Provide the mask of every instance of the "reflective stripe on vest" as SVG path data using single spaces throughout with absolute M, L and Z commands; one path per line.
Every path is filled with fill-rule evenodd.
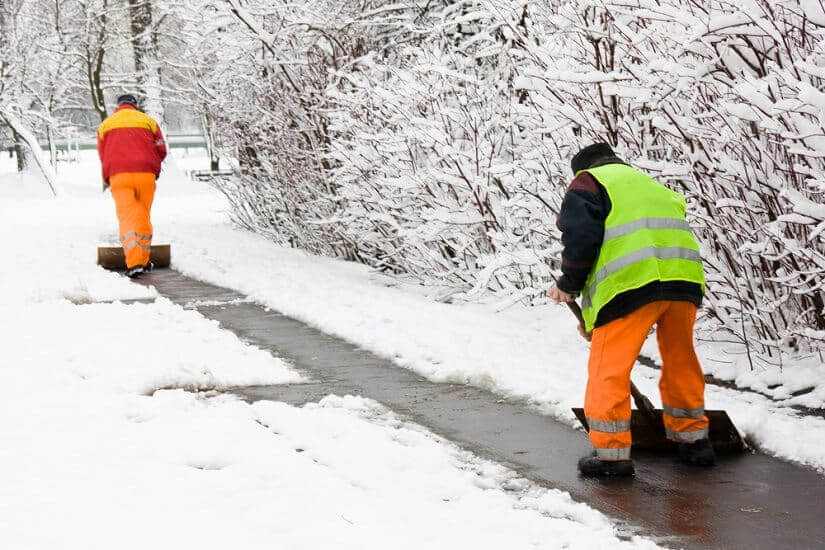
M 641 249 L 621 257 L 606 265 L 594 275 L 590 286 L 594 287 L 604 280 L 610 275 L 645 259 L 654 257 L 660 259 L 687 259 L 701 263 L 701 256 L 697 251 L 686 248 L 675 247 L 661 248 L 650 247 Z M 588 294 L 583 297 L 582 304 L 582 308 L 587 308 L 591 306 L 591 296 Z
M 586 170 L 604 187 L 610 199 L 611 209 L 605 221 L 604 237 L 597 259 L 592 268 L 582 293 L 582 307 L 586 330 L 592 330 L 600 310 L 617 295 L 655 281 L 682 281 L 698 283 L 704 291 L 704 277 L 699 246 L 685 218 L 685 200 L 683 196 L 663 186 L 645 174 L 627 165 L 617 163 Z
M 612 227 L 606 229 L 602 240 L 606 241 L 626 235 L 641 229 L 679 229 L 691 231 L 689 224 L 684 220 L 668 218 L 644 218 L 635 221 Z

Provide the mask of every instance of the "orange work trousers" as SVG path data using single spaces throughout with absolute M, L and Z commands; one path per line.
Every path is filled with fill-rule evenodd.
M 140 172 L 129 172 L 116 174 L 110 177 L 111 193 L 115 202 L 116 212 L 118 218 L 120 238 L 125 254 L 127 269 L 140 265 L 146 265 L 150 259 L 151 246 L 153 229 L 150 219 L 150 212 L 156 187 L 155 177 L 154 173 Z
M 601 460 L 626 460 L 630 458 L 631 434 L 630 374 L 643 344 L 652 327 L 656 325 L 657 340 L 662 360 L 661 376 L 659 385 L 663 406 L 666 435 L 671 440 L 690 443 L 708 436 L 708 420 L 704 413 L 704 376 L 693 346 L 693 331 L 697 310 L 693 303 L 685 301 L 657 301 L 648 304 L 623 317 L 593 329 L 588 367 L 588 379 L 585 400 L 585 413 L 588 419 L 590 440 Z

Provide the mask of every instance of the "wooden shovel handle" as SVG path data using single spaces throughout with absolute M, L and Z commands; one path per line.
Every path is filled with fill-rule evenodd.
M 582 311 L 580 307 L 576 301 L 572 301 L 570 302 L 565 302 L 568 307 L 573 313 L 576 317 L 579 323 L 583 326 L 585 325 L 585 320 L 584 322 Z

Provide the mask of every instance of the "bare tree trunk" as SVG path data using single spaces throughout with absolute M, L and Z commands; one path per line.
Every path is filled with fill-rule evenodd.
M 53 168 L 57 171 L 57 165 L 58 167 L 57 158 L 58 153 L 57 148 L 56 138 L 54 130 L 50 124 L 46 129 L 47 135 L 47 139 L 49 148 L 50 162 Z
M 56 174 L 53 168 L 49 163 L 42 151 L 35 135 L 25 123 L 9 112 L 4 111 L 0 107 L 0 119 L 12 130 L 15 141 L 15 147 L 18 153 L 18 169 L 22 158 L 24 162 L 29 161 L 38 168 L 46 182 L 55 196 L 62 194 L 62 190 L 57 181 Z
M 152 4 L 151 0 L 128 0 L 129 8 L 131 39 L 135 70 L 137 77 L 137 92 L 144 100 L 144 110 L 158 121 L 163 127 L 164 123 L 164 115 L 161 94 L 161 84 L 160 69 L 157 57 L 157 38 L 153 30 Z
M 103 0 L 102 9 L 98 17 L 98 27 L 96 40 L 93 51 L 87 45 L 86 58 L 86 69 L 88 82 L 93 106 L 99 117 L 102 122 L 108 115 L 105 103 L 103 90 L 101 76 L 106 50 L 106 40 L 108 17 L 109 0 Z
M 146 85 L 147 62 L 150 55 L 151 43 L 150 36 L 152 20 L 151 4 L 149 0 L 128 0 L 129 8 L 131 39 L 135 70 L 138 78 L 137 93 L 145 97 L 146 95 Z
M 210 159 L 210 170 L 215 171 L 219 169 L 219 156 L 217 151 L 217 147 L 214 128 L 207 114 L 201 115 L 202 129 L 206 145 L 207 152 Z
M 24 172 L 31 164 L 29 157 L 28 150 L 21 136 L 12 128 L 12 132 L 14 143 L 14 151 L 16 156 L 17 170 L 19 172 Z

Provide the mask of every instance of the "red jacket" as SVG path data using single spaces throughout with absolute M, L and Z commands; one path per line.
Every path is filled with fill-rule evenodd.
M 161 169 L 161 164 L 167 153 L 163 135 L 157 122 L 151 117 L 127 103 L 118 107 L 115 112 L 104 120 L 98 128 L 98 151 L 102 165 L 103 179 L 107 182 L 112 175 L 125 172 L 149 172 L 159 176 Z

